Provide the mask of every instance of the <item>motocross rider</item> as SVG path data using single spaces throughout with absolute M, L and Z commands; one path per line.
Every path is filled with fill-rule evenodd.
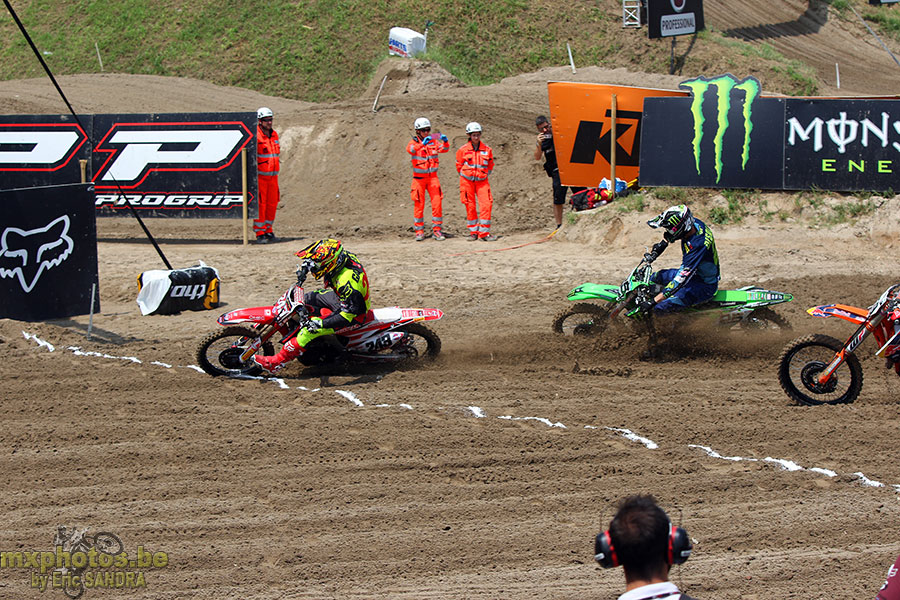
M 337 239 L 323 239 L 313 243 L 295 254 L 303 260 L 303 264 L 316 279 L 322 279 L 326 289 L 306 293 L 303 300 L 308 307 L 320 309 L 327 308 L 332 312 L 324 317 L 312 317 L 307 325 L 299 330 L 296 335 L 285 341 L 280 352 L 273 356 L 254 356 L 252 360 L 269 373 L 277 373 L 290 361 L 298 357 L 312 340 L 345 328 L 363 323 L 371 307 L 367 275 L 364 268 L 355 255 L 346 251 Z
M 664 229 L 664 240 L 653 245 L 652 254 L 658 257 L 670 243 L 681 240 L 682 264 L 678 269 L 665 269 L 655 272 L 652 278 L 653 282 L 664 286 L 663 290 L 653 298 L 652 303 L 645 307 L 648 311 L 651 305 L 656 315 L 677 312 L 711 299 L 717 290 L 720 273 L 719 262 L 713 234 L 706 224 L 692 215 L 691 210 L 684 205 L 671 206 L 647 224 L 651 227 Z

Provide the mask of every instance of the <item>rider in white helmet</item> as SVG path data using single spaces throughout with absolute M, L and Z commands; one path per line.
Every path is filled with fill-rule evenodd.
M 653 310 L 659 313 L 676 312 L 691 306 L 711 299 L 717 290 L 720 273 L 717 251 L 712 231 L 699 219 L 693 216 L 689 208 L 684 205 L 677 205 L 669 208 L 647 223 L 650 227 L 664 229 L 664 240 L 653 245 L 653 253 L 659 256 L 669 244 L 680 240 L 683 255 L 681 267 L 674 269 L 664 269 L 654 273 L 652 281 L 666 287 L 655 297 Z

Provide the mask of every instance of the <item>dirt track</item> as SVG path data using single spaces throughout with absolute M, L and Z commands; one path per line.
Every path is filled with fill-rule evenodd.
M 566 226 L 551 240 L 536 244 L 550 233 L 549 182 L 531 155 L 533 114 L 546 111 L 546 80 L 564 78 L 564 70 L 549 70 L 474 91 L 456 87 L 439 73 L 423 75 L 386 96 L 376 114 L 369 98 L 333 106 L 314 106 L 186 81 L 112 75 L 62 78 L 78 110 L 97 112 L 274 109 L 283 141 L 285 201 L 275 225 L 286 243 L 243 247 L 237 222 L 148 221 L 172 264 L 186 267 L 201 259 L 222 272 L 222 310 L 271 302 L 285 289 L 295 265 L 293 251 L 316 236 L 339 235 L 367 266 L 375 305 L 438 306 L 447 316 L 433 326 L 444 342 L 440 361 L 419 371 L 318 379 L 292 367 L 279 382 L 217 380 L 195 370 L 194 349 L 220 311 L 141 317 L 135 301 L 137 273 L 162 267 L 130 219 L 98 221 L 101 313 L 94 316 L 92 340 L 86 340 L 87 316 L 43 324 L 0 320 L 5 416 L 0 435 L 0 483 L 6 514 L 0 550 L 49 550 L 57 523 L 118 533 L 130 554 L 139 546 L 169 553 L 170 566 L 146 572 L 147 587 L 136 592 L 91 590 L 83 597 L 198 598 L 613 598 L 623 589 L 620 571 L 601 571 L 592 561 L 592 536 L 608 523 L 616 498 L 635 492 L 654 493 L 695 539 L 695 554 L 673 577 L 696 598 L 872 598 L 898 552 L 897 383 L 863 345 L 865 388 L 850 407 L 794 407 L 778 386 L 773 366 L 784 340 L 702 338 L 670 345 L 657 363 L 636 360 L 643 346 L 630 340 L 574 342 L 552 335 L 549 324 L 573 286 L 584 281 L 619 282 L 656 235 L 643 223 L 666 204 L 656 200 L 641 213 L 617 213 L 615 203 Z M 814 230 L 797 213 L 788 221 L 715 227 L 726 288 L 754 283 L 795 294 L 796 301 L 778 308 L 800 334 L 817 330 L 844 338 L 850 327 L 813 319 L 803 311 L 813 304 L 838 301 L 866 306 L 896 278 L 897 200 L 891 200 L 859 225 Z M 473 118 L 486 122 L 486 139 L 498 152 L 495 221 L 499 243 L 411 242 L 405 141 L 411 120 L 421 112 L 441 124 L 457 147 L 463 122 Z M 3 112 L 61 112 L 42 82 L 6 82 L 0 96 Z M 448 230 L 459 235 L 464 219 L 449 161 L 441 167 Z M 0 572 L 0 599 L 41 597 L 30 585 L 29 569 Z M 585 69 L 584 80 L 661 87 L 678 79 Z

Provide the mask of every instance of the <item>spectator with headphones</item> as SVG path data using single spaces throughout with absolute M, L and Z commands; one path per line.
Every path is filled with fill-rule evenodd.
M 603 568 L 624 567 L 626 590 L 617 600 L 694 600 L 678 590 L 677 586 L 667 580 L 671 566 L 683 564 L 691 554 L 692 544 L 686 531 L 679 527 L 674 527 L 666 514 L 651 495 L 632 495 L 621 500 L 618 509 L 607 530 L 597 535 L 595 541 L 595 559 Z

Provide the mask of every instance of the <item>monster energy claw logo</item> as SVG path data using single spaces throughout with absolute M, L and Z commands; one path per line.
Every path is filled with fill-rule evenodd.
M 739 81 L 731 73 L 717 77 L 709 79 L 700 77 L 682 82 L 678 87 L 690 90 L 692 94 L 691 113 L 693 117 L 694 133 L 692 143 L 697 175 L 701 174 L 700 162 L 701 144 L 704 134 L 705 118 L 703 112 L 704 98 L 711 85 L 715 87 L 717 125 L 714 139 L 716 182 L 720 181 L 723 165 L 723 146 L 725 134 L 729 126 L 728 115 L 731 107 L 733 90 L 743 91 L 743 105 L 742 109 L 744 133 L 741 167 L 744 171 L 749 158 L 750 137 L 753 127 L 751 119 L 753 102 L 760 96 L 760 82 L 751 76 Z

